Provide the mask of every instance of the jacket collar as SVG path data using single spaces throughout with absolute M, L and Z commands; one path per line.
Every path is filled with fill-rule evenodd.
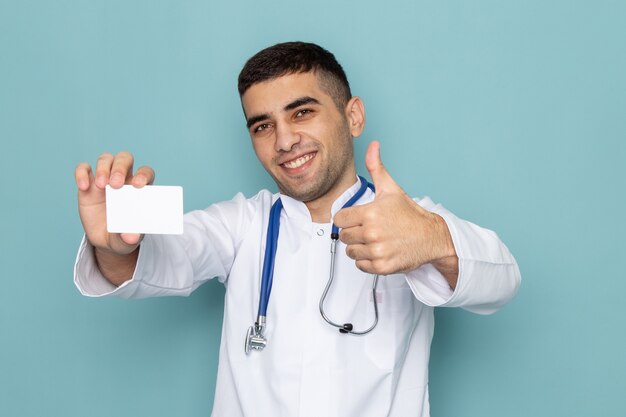
M 283 209 L 287 217 L 290 218 L 313 222 L 309 211 L 305 203 L 283 194 L 276 194 L 274 199 L 281 198 L 283 205 Z M 334 201 L 331 207 L 331 220 L 335 215 L 352 196 L 354 196 L 360 187 L 360 181 L 358 177 L 355 178 L 355 183 Z M 372 200 L 373 198 L 373 193 L 369 188 L 365 194 L 355 205 L 363 204 Z

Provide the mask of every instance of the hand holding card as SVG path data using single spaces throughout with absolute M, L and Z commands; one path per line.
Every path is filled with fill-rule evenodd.
M 107 210 L 106 187 L 108 185 L 117 190 L 125 185 L 131 185 L 138 189 L 153 183 L 155 178 L 155 171 L 149 166 L 142 166 L 134 170 L 134 157 L 130 152 L 122 151 L 115 155 L 107 152 L 100 155 L 94 168 L 86 162 L 79 163 L 75 170 L 75 178 L 78 191 L 78 207 L 81 221 L 88 241 L 93 247 L 98 266 L 103 275 L 114 285 L 120 285 L 133 275 L 139 252 L 138 247 L 144 235 L 139 233 L 110 233 L 107 229 Z

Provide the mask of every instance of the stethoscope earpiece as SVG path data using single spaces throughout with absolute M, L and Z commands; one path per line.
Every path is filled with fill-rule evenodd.
M 340 333 L 345 334 L 350 333 L 353 329 L 353 325 L 350 323 L 345 323 L 339 330 Z

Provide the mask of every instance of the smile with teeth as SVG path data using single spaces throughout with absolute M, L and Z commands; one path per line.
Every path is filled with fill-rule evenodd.
M 282 164 L 285 167 L 290 169 L 294 169 L 299 167 L 303 165 L 314 157 L 314 153 L 309 153 L 291 161 L 286 162 Z

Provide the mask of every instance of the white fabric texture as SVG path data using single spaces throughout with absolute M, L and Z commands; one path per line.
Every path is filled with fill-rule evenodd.
M 185 215 L 184 234 L 179 236 L 147 235 L 141 244 L 138 262 L 133 278 L 116 288 L 99 273 L 90 244 L 84 238 L 76 260 L 74 280 L 81 293 L 88 296 L 116 296 L 132 298 L 172 295 L 188 295 L 206 280 L 217 278 L 226 286 L 225 307 L 213 417 L 285 416 L 314 417 L 428 417 L 428 362 L 434 326 L 433 308 L 439 306 L 460 307 L 479 314 L 491 314 L 513 297 L 520 283 L 520 273 L 514 258 L 495 233 L 459 219 L 427 198 L 416 201 L 423 207 L 442 216 L 448 225 L 459 260 L 459 277 L 456 289 L 452 291 L 443 276 L 429 263 L 410 273 L 381 277 L 378 285 L 379 321 L 377 328 L 366 336 L 343 335 L 323 321 L 317 306 L 329 275 L 331 224 L 315 224 L 303 203 L 282 195 L 283 204 L 272 291 L 267 314 L 267 347 L 261 352 L 244 353 L 244 336 L 257 314 L 265 240 L 271 205 L 280 196 L 264 190 L 248 200 L 240 193 L 232 199 Z M 335 280 L 325 304 L 327 314 L 337 322 L 352 322 L 356 330 L 369 327 L 374 314 L 371 292 L 372 276 L 358 270 L 345 253 L 345 245 L 339 242 Z M 333 216 L 358 189 L 358 181 L 332 205 Z M 374 195 L 369 189 L 357 204 L 373 201 Z

